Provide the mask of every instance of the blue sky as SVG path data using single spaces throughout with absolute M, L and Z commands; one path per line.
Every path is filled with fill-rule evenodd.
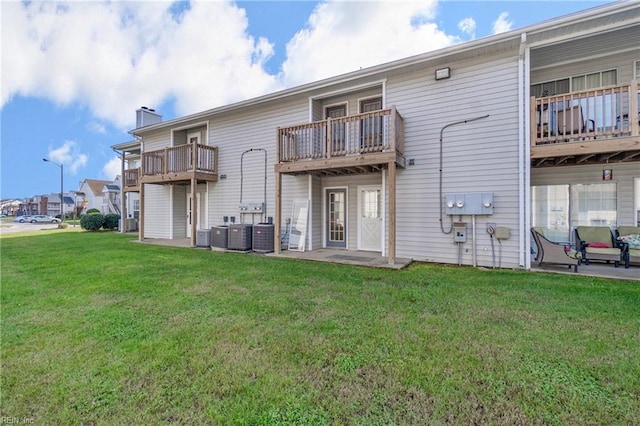
M 111 145 L 132 140 L 128 133 L 135 125 L 135 109 L 142 105 L 156 109 L 166 120 L 304 83 L 513 29 L 606 3 L 602 1 L 332 1 L 217 1 L 197 2 L 15 2 L 1 2 L 2 73 L 1 78 L 1 198 L 17 198 L 59 192 L 59 167 L 42 161 L 43 156 L 64 164 L 64 191 L 76 190 L 83 179 L 113 179 L 120 166 Z

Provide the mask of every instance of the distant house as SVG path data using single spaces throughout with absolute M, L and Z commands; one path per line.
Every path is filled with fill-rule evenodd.
M 105 209 L 105 186 L 112 185 L 112 181 L 101 180 L 85 179 L 79 186 L 78 192 L 84 193 L 84 206 L 83 213 L 90 209 L 96 208 L 103 213 L 108 213 L 109 211 Z
M 640 135 L 638 117 L 640 66 L 640 2 L 615 2 L 504 33 L 479 39 L 167 121 L 150 109 L 137 110 L 137 128 L 131 131 L 136 140 L 113 146 L 122 154 L 123 197 L 137 196 L 140 201 L 139 239 L 189 239 L 194 246 L 198 229 L 207 229 L 232 216 L 243 225 L 273 220 L 276 237 L 295 230 L 305 251 L 331 250 L 379 252 L 392 265 L 397 257 L 432 262 L 529 269 L 531 265 L 531 226 L 545 227 L 556 241 L 570 241 L 578 225 L 636 225 L 640 219 Z M 281 238 L 275 238 L 275 253 L 282 251 Z

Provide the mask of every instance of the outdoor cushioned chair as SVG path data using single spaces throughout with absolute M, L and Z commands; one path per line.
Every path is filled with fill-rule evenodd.
M 640 226 L 619 226 L 616 230 L 616 235 L 617 239 L 627 245 L 627 256 L 629 263 L 640 264 Z
M 623 251 L 618 243 L 615 239 L 609 227 L 603 226 L 579 226 L 575 228 L 576 245 L 582 254 L 582 261 L 589 265 L 589 261 L 596 260 L 610 262 L 614 262 L 615 267 L 618 267 L 621 260 L 623 260 Z
M 544 263 L 566 265 L 570 268 L 573 266 L 574 272 L 578 272 L 578 266 L 580 262 L 581 254 L 575 250 L 574 250 L 567 244 L 562 244 L 550 241 L 543 234 L 543 229 L 534 227 L 531 230 L 532 235 L 537 246 L 537 255 L 535 260 L 540 266 Z

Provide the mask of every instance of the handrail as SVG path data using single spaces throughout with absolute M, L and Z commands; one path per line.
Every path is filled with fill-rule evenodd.
M 403 154 L 404 146 L 404 125 L 402 116 L 397 112 L 395 106 L 386 109 L 349 116 L 327 119 L 319 121 L 278 128 L 277 136 L 279 162 L 286 162 L 319 159 L 359 154 L 393 151 Z
M 578 141 L 604 139 L 615 137 L 638 137 L 638 121 L 640 117 L 638 113 L 638 99 L 640 95 L 638 81 L 632 81 L 628 84 L 618 85 L 558 95 L 535 98 L 531 97 L 530 112 L 532 122 L 531 131 L 531 146 Z
M 186 144 L 142 153 L 142 175 L 146 176 L 161 175 L 171 173 L 190 172 L 217 173 L 217 147 L 199 144 L 195 145 L 197 149 L 193 152 L 193 144 Z

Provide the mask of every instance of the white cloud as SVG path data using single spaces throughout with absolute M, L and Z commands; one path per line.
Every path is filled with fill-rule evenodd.
M 86 126 L 88 130 L 94 133 L 101 134 L 106 134 L 106 126 L 103 124 L 99 123 L 95 121 L 90 121 Z
M 115 180 L 116 176 L 121 175 L 121 160 L 117 155 L 110 160 L 103 166 L 102 171 L 103 175 L 105 176 L 107 180 Z
M 492 27 L 493 34 L 503 33 L 511 30 L 514 22 L 509 20 L 509 14 L 506 12 L 502 12 L 497 19 L 493 22 Z
M 431 22 L 434 17 L 435 0 L 423 2 L 403 1 L 394 2 L 386 1 L 355 2 L 347 1 L 336 1 L 319 4 L 310 17 L 307 28 L 298 32 L 287 45 L 287 58 L 283 65 L 283 79 L 287 85 L 299 84 L 347 72 L 447 46 L 457 40 L 447 35 Z
M 468 34 L 471 38 L 475 38 L 476 22 L 472 17 L 467 17 L 462 20 L 458 23 L 458 27 L 463 33 Z
M 65 141 L 62 146 L 55 148 L 49 148 L 47 158 L 63 165 L 65 173 L 68 173 L 72 175 L 76 175 L 78 170 L 86 166 L 88 161 L 88 155 L 80 152 L 77 143 L 73 141 Z
M 90 109 L 96 119 L 92 129 L 101 133 L 101 123 L 110 123 L 123 130 L 132 129 L 135 119 L 134 110 L 143 104 L 152 107 L 174 101 L 176 114 L 185 115 L 299 84 L 371 66 L 450 45 L 460 40 L 443 32 L 434 22 L 437 0 L 411 1 L 329 1 L 319 4 L 309 18 L 307 27 L 296 34 L 287 45 L 287 56 L 280 74 L 271 76 L 263 66 L 273 53 L 273 45 L 265 38 L 255 38 L 248 34 L 248 22 L 245 11 L 229 0 L 186 3 L 97 1 L 58 3 L 49 1 L 5 2 L 2 6 L 2 84 L 0 90 L 0 109 L 18 95 L 45 98 L 59 104 L 77 103 Z
M 3 72 L 0 106 L 4 106 L 15 95 L 45 97 L 59 104 L 78 102 L 89 107 L 97 118 L 109 121 L 126 130 L 134 125 L 135 109 L 141 105 L 157 105 L 175 97 L 177 114 L 187 114 L 278 89 L 276 78 L 264 71 L 263 64 L 274 51 L 266 39 L 255 39 L 247 34 L 248 23 L 243 9 L 225 1 L 193 2 L 176 18 L 170 2 L 79 2 L 61 3 L 35 2 L 7 2 L 2 4 Z

